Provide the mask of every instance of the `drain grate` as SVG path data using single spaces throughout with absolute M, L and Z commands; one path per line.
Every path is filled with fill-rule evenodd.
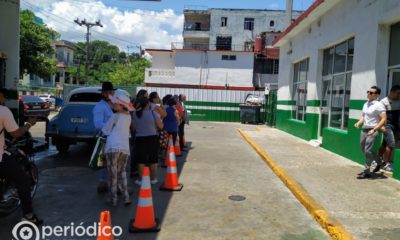
M 239 195 L 232 195 L 227 198 L 233 201 L 243 201 L 247 198 L 246 197 Z
M 78 176 L 90 174 L 91 170 L 85 167 L 54 167 L 56 168 L 51 168 L 41 171 L 41 175 L 55 177 L 74 176 Z

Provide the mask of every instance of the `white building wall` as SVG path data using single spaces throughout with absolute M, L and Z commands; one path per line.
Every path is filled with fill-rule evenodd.
M 226 83 L 230 86 L 241 86 L 252 87 L 253 63 L 254 60 L 253 53 L 218 52 L 206 51 L 208 52 L 200 51 L 191 52 L 183 51 L 181 52 L 177 52 L 176 57 L 176 82 L 184 84 L 196 85 L 225 86 Z M 236 55 L 236 61 L 221 60 L 222 55 Z
M 285 23 L 285 11 L 279 10 L 248 10 L 242 9 L 238 10 L 228 9 L 210 9 L 211 16 L 210 33 L 210 43 L 213 47 L 216 43 L 216 37 L 221 35 L 232 36 L 232 46 L 244 46 L 244 41 L 254 41 L 257 35 L 263 32 L 281 32 L 286 28 Z M 254 18 L 254 27 L 253 31 L 247 30 L 244 29 L 244 18 Z M 221 27 L 221 17 L 226 17 L 228 18 L 226 27 Z M 300 12 L 293 12 L 293 18 L 297 18 L 300 14 Z M 270 21 L 274 21 L 274 27 L 270 27 Z
M 0 51 L 7 54 L 6 67 L 5 87 L 12 89 L 16 89 L 16 85 L 19 79 L 19 1 L 17 0 L 8 1 L 0 0 Z
M 177 51 L 174 53 L 175 59 L 173 66 L 175 66 L 173 74 L 170 71 L 172 70 L 166 68 L 161 61 L 152 64 L 152 68 L 147 70 L 145 79 L 145 83 L 171 84 L 178 85 L 224 86 L 226 85 L 233 87 L 253 87 L 253 72 L 254 56 L 252 52 L 231 52 L 209 51 L 188 51 Z M 222 60 L 222 55 L 236 55 L 236 61 Z M 149 74 L 153 69 L 155 70 L 159 69 L 160 74 L 156 76 L 155 74 Z M 153 59 L 161 59 L 158 57 L 153 57 Z M 163 71 L 164 76 L 160 76 Z
M 396 0 L 372 1 L 346 0 L 339 0 L 337 4 L 324 15 L 316 20 L 308 27 L 281 47 L 280 56 L 279 91 L 278 100 L 291 100 L 290 87 L 293 76 L 293 63 L 310 56 L 309 69 L 307 100 L 320 99 L 321 94 L 320 90 L 321 86 L 323 57 L 322 50 L 351 37 L 355 36 L 355 46 L 353 64 L 353 70 L 351 92 L 351 99 L 366 99 L 365 92 L 371 85 L 377 85 L 384 89 L 387 87 L 387 68 L 389 45 L 389 24 L 400 21 L 400 1 Z
M 158 51 L 160 52 L 153 51 L 155 52 L 151 52 L 152 58 L 152 68 L 161 69 L 174 69 L 175 67 L 175 56 L 173 52 L 171 51 Z

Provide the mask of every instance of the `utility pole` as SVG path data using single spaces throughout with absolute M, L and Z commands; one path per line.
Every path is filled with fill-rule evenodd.
M 85 80 L 86 84 L 88 81 L 89 63 L 89 51 L 90 33 L 90 28 L 97 26 L 103 27 L 103 26 L 100 21 L 101 20 L 96 21 L 95 23 L 87 22 L 86 19 L 80 21 L 78 17 L 77 19 L 73 21 L 78 24 L 80 26 L 84 25 L 87 29 L 86 38 L 86 54 L 85 73 Z M 77 83 L 78 85 L 79 83 L 79 79 Z

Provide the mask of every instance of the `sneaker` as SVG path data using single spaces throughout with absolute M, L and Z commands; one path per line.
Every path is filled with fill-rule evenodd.
M 375 168 L 373 169 L 373 173 L 375 173 L 380 172 L 378 171 L 382 168 L 383 164 L 377 164 Z
M 135 180 L 135 182 L 134 183 L 140 186 L 141 186 L 141 181 L 139 180 Z
M 124 205 L 127 206 L 131 205 L 132 203 L 132 201 L 128 199 L 129 200 L 125 200 Z
M 22 219 L 20 220 L 23 221 L 28 221 L 36 225 L 41 225 L 43 222 L 43 220 L 38 218 L 35 214 L 31 213 L 33 214 L 28 214 L 24 215 Z
M 152 186 L 153 185 L 158 183 L 158 180 L 156 179 L 152 180 L 151 181 Z
M 393 167 L 391 163 L 387 163 L 383 168 L 385 170 L 391 172 L 393 171 Z

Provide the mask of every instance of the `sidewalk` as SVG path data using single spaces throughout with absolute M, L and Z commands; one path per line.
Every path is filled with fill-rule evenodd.
M 275 163 L 286 171 L 293 179 L 299 183 L 310 196 L 326 210 L 328 214 L 339 222 L 353 235 L 354 239 L 400 239 L 400 182 L 384 175 L 372 180 L 357 180 L 355 175 L 363 170 L 362 166 L 340 156 L 321 148 L 316 148 L 302 140 L 277 129 L 261 127 L 259 131 L 245 130 L 246 134 L 254 141 L 273 159 Z

